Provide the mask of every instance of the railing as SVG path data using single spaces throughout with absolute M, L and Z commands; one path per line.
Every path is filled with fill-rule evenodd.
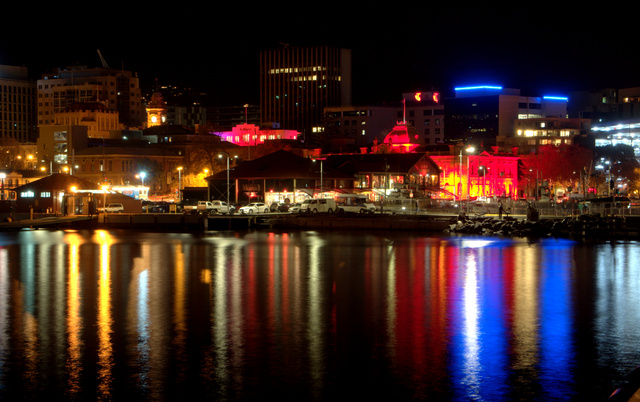
M 574 217 L 587 214 L 598 214 L 602 216 L 640 216 L 640 207 L 633 207 L 619 206 L 614 207 L 602 205 L 592 205 L 585 209 L 581 209 L 576 205 L 567 206 L 562 204 L 554 206 L 535 207 L 538 212 L 540 217 Z M 468 215 L 476 215 L 495 216 L 499 215 L 498 205 L 488 204 L 485 206 L 475 206 L 471 208 L 462 208 L 451 205 L 445 205 L 428 208 L 421 208 L 417 210 L 405 210 L 402 214 L 449 214 L 456 215 L 462 212 Z M 506 206 L 502 216 L 527 216 L 527 207 L 512 207 Z

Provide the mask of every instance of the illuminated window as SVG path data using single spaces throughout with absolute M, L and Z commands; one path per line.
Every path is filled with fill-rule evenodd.
M 21 192 L 21 197 L 24 198 L 32 198 L 34 197 L 34 193 L 31 191 L 23 191 L 25 192 Z

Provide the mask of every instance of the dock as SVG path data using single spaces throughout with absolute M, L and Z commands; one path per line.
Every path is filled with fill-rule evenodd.
M 461 221 L 459 216 L 452 214 L 358 214 L 354 213 L 338 214 L 334 213 L 302 214 L 275 213 L 251 215 L 200 215 L 168 213 L 117 213 L 113 214 L 56 216 L 22 216 L 18 215 L 0 216 L 0 231 L 9 231 L 43 229 L 84 229 L 93 230 L 97 229 L 163 232 L 193 232 L 259 230 L 353 230 L 376 231 L 417 231 L 427 233 L 494 234 L 513 236 L 552 236 L 556 237 L 640 239 L 640 216 L 602 216 L 598 214 L 573 217 L 554 217 L 542 218 L 537 221 L 529 221 L 524 217 L 483 217 Z

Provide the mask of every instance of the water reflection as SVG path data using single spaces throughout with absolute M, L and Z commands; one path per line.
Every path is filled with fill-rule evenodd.
M 420 399 L 457 400 L 571 400 L 605 398 L 639 361 L 640 272 L 634 263 L 640 250 L 637 243 L 587 245 L 555 240 L 531 243 L 520 239 L 387 236 L 357 233 L 259 232 L 240 234 L 211 233 L 207 235 L 29 231 L 0 235 L 0 398 L 34 399 L 57 396 L 72 399 L 119 399 L 125 396 L 156 400 L 193 396 L 231 400 L 251 400 L 276 395 L 286 399 L 323 400 L 338 397 L 392 397 L 396 400 Z

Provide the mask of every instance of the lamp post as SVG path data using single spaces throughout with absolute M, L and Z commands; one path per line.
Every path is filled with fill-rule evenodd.
M 181 191 L 180 193 L 181 186 L 181 173 L 183 169 L 183 167 L 181 166 L 177 168 L 179 175 L 178 195 L 178 200 L 180 203 L 181 199 Z
M 227 179 L 226 188 L 226 201 L 228 205 L 230 202 L 229 192 L 230 188 L 230 179 L 229 175 L 230 169 L 230 160 L 231 156 L 226 152 L 223 151 L 217 156 L 221 159 L 224 155 L 226 158 L 226 181 Z M 235 159 L 238 156 L 234 156 Z
M 463 189 L 462 191 L 463 179 L 462 181 L 463 173 L 463 149 L 461 146 L 459 156 L 460 160 L 459 169 L 460 187 L 459 192 L 459 202 L 462 201 Z M 473 146 L 469 146 L 464 150 L 468 153 L 472 153 L 476 150 Z M 469 161 L 467 158 L 468 162 L 467 165 L 468 169 L 467 182 L 467 195 L 468 197 L 469 171 Z
M 105 215 L 107 214 L 106 203 L 106 194 L 108 187 L 109 186 L 104 185 L 101 187 L 103 191 L 103 211 Z
M 324 198 L 323 193 L 323 161 L 327 158 L 316 158 L 312 160 L 314 161 L 314 162 L 318 160 L 320 161 L 320 194 L 321 198 Z

